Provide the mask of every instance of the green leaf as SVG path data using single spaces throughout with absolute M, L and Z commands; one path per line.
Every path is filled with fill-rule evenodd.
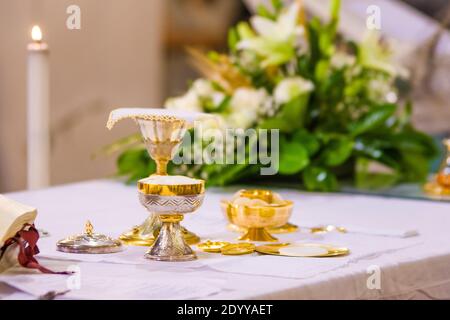
M 431 137 L 424 133 L 415 130 L 410 128 L 392 136 L 391 136 L 390 140 L 394 145 L 396 147 L 406 154 L 408 152 L 412 153 L 416 153 L 420 154 L 429 159 L 432 159 L 438 155 L 439 153 L 438 149 L 434 141 Z
M 118 172 L 119 175 L 125 175 L 129 177 L 128 182 L 136 181 L 137 180 L 148 176 L 155 171 L 155 163 L 149 156 L 145 149 L 131 149 L 122 153 L 117 160 Z
M 227 109 L 229 105 L 231 100 L 231 96 L 226 96 L 221 102 L 215 111 L 217 113 L 222 113 Z
M 281 0 L 271 0 L 272 5 L 275 10 L 276 13 L 278 14 L 283 8 L 283 4 Z
M 364 115 L 364 116 L 355 122 L 351 123 L 349 126 L 349 131 L 355 136 L 359 135 L 363 133 L 368 132 L 382 125 L 395 113 L 396 109 L 396 105 L 390 104 L 386 104 L 373 108 L 373 110 Z
M 280 129 L 281 132 L 292 132 L 299 128 L 303 127 L 305 115 L 305 113 L 309 98 L 309 93 L 304 93 L 299 96 L 293 99 L 289 102 L 283 105 L 278 113 L 274 117 L 268 118 L 264 120 L 260 123 L 259 128 L 266 129 Z
M 280 140 L 280 154 L 279 173 L 284 175 L 288 175 L 295 174 L 299 172 L 306 167 L 309 163 L 308 151 L 302 144 L 293 141 L 289 142 L 285 140 Z
M 341 5 L 341 1 L 339 0 L 332 0 L 331 3 L 331 15 L 332 21 L 338 21 L 339 19 L 339 14 Z
M 357 188 L 370 190 L 377 189 L 386 188 L 391 186 L 398 182 L 399 177 L 395 170 L 390 169 L 385 167 L 378 162 L 369 159 L 363 158 L 357 158 L 356 163 L 356 168 L 355 181 Z M 381 167 L 382 169 L 375 170 L 372 168 L 370 168 L 374 166 L 379 168 Z
M 256 36 L 255 32 L 253 30 L 247 22 L 239 22 L 236 28 L 238 35 L 239 39 L 245 39 L 252 38 Z
M 235 28 L 230 28 L 230 30 L 228 32 L 228 46 L 231 51 L 231 52 L 235 53 L 237 50 L 237 43 L 240 41 L 238 32 L 237 31 Z
M 259 4 L 256 9 L 257 14 L 262 17 L 273 20 L 275 19 L 275 17 L 264 5 L 260 4 Z
M 360 156 L 360 157 L 372 159 L 384 164 L 392 168 L 397 169 L 399 168 L 399 164 L 397 160 L 390 155 L 388 151 L 393 150 L 393 146 L 391 142 L 386 138 L 382 140 L 378 138 L 370 137 L 358 137 L 355 141 L 354 150 L 356 155 Z
M 327 166 L 337 166 L 343 164 L 351 156 L 353 149 L 354 141 L 349 138 L 345 137 L 340 137 L 342 138 L 333 139 L 327 144 L 323 150 L 320 155 L 320 162 Z
M 329 74 L 330 67 L 330 63 L 329 60 L 321 60 L 317 63 L 315 71 L 315 77 L 316 81 L 321 82 L 326 80 Z
M 309 190 L 314 191 L 322 191 L 326 192 L 335 191 L 338 189 L 338 183 L 335 175 L 328 170 L 322 167 L 314 166 L 310 166 L 305 169 L 302 176 L 305 187 Z
M 303 129 L 301 129 L 293 134 L 293 138 L 292 136 L 293 141 L 300 143 L 307 151 L 310 158 L 311 157 L 318 152 L 317 151 L 320 149 L 320 143 L 316 136 Z
M 425 180 L 428 174 L 430 165 L 429 160 L 424 156 L 420 154 L 407 153 L 402 155 L 401 162 L 402 167 L 401 172 L 403 180 L 410 182 L 421 182 Z

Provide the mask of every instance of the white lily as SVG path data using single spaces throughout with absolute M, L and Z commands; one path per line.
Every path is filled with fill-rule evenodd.
M 303 26 L 298 24 L 299 3 L 295 2 L 285 12 L 281 13 L 276 21 L 271 20 L 260 16 L 255 16 L 251 18 L 251 24 L 258 36 L 245 38 L 238 43 L 238 49 L 245 49 L 254 51 L 263 58 L 262 66 L 278 65 L 287 62 L 294 56 L 298 37 L 303 36 L 305 32 Z
M 252 126 L 257 121 L 265 103 L 269 101 L 270 97 L 265 89 L 238 88 L 234 93 L 230 102 L 231 112 L 229 116 L 228 114 L 227 121 L 229 127 L 246 129 Z
M 403 77 L 408 77 L 408 71 L 402 67 L 394 65 L 388 45 L 384 45 L 381 41 L 381 34 L 374 30 L 367 32 L 361 44 L 358 57 L 361 64 L 369 68 L 380 70 L 385 72 L 394 77 L 399 75 Z
M 299 96 L 306 93 L 310 93 L 314 88 L 314 84 L 310 81 L 298 76 L 296 77 L 286 78 L 279 83 L 274 90 L 274 96 L 275 102 L 279 105 L 286 103 Z
M 169 98 L 165 103 L 165 108 L 172 110 L 181 110 L 188 111 L 199 112 L 203 111 L 202 108 L 200 100 L 198 96 L 193 90 L 189 90 L 185 95 L 179 97 Z

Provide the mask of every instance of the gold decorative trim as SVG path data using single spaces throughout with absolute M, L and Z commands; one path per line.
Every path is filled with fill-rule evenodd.
M 186 120 L 181 119 L 177 117 L 168 115 L 144 115 L 146 114 L 138 115 L 128 115 L 120 117 L 119 117 L 115 119 L 112 118 L 111 113 L 110 115 L 106 126 L 110 131 L 114 126 L 115 124 L 120 121 L 126 119 L 141 120 L 156 121 L 167 122 L 171 122 L 186 123 Z
M 222 202 L 227 204 L 230 207 L 234 209 L 243 208 L 248 209 L 252 209 L 257 210 L 257 209 L 269 211 L 273 209 L 277 209 L 293 207 L 293 202 L 289 200 L 281 200 L 284 202 L 278 204 L 274 203 L 270 203 L 266 205 L 256 205 L 238 204 L 234 204 L 230 201 L 226 200 L 222 200 Z
M 205 182 L 202 180 L 198 180 L 198 183 L 192 184 L 165 185 L 149 184 L 144 182 L 138 181 L 138 190 L 142 193 L 148 195 L 173 196 L 194 195 L 204 194 L 205 189 Z

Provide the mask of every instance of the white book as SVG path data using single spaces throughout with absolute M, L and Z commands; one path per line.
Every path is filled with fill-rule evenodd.
M 17 232 L 23 228 L 25 224 L 33 224 L 37 214 L 37 210 L 34 208 L 12 200 L 0 194 L 0 249 L 6 240 L 15 236 Z

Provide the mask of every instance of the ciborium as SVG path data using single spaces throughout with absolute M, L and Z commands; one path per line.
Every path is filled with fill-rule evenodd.
M 117 121 L 126 118 L 133 118 L 139 126 L 145 144 L 149 154 L 156 163 L 156 173 L 147 178 L 142 179 L 138 181 L 138 195 L 141 203 L 151 214 L 142 225 L 123 235 L 120 239 L 129 244 L 146 245 L 153 245 L 145 256 L 150 259 L 165 261 L 183 261 L 192 260 L 197 258 L 187 242 L 191 244 L 199 241 L 198 237 L 184 229 L 180 224 L 185 214 L 195 211 L 202 203 L 204 195 L 204 180 L 194 179 L 182 176 L 167 176 L 167 164 L 172 159 L 181 143 L 186 131 L 193 122 L 205 114 L 195 113 L 170 112 L 159 109 L 138 109 L 118 109 L 111 112 L 107 127 L 112 128 Z
M 443 143 L 445 151 L 444 157 L 442 161 L 438 172 L 429 182 L 424 185 L 424 189 L 426 193 L 432 197 L 445 200 L 450 199 L 450 138 L 448 138 L 443 140 Z
M 237 193 L 235 197 L 244 197 L 250 199 L 259 199 L 267 202 L 268 203 L 273 203 L 277 202 L 281 203 L 283 201 L 280 196 L 276 193 L 269 190 L 255 189 L 251 189 L 249 190 L 242 190 Z M 295 225 L 287 221 L 284 225 L 275 227 L 268 227 L 267 230 L 270 234 L 281 234 L 292 233 L 298 231 L 298 226 Z M 239 227 L 239 226 L 230 222 L 227 227 L 230 231 L 242 233 L 246 233 L 247 229 L 243 227 Z
M 234 225 L 244 230 L 244 234 L 238 240 L 257 241 L 276 241 L 279 240 L 270 234 L 269 230 L 275 228 L 280 227 L 286 224 L 291 216 L 293 205 L 292 201 L 279 199 L 276 199 L 265 190 L 239 190 L 231 200 L 221 200 L 221 206 L 222 210 L 228 220 Z

